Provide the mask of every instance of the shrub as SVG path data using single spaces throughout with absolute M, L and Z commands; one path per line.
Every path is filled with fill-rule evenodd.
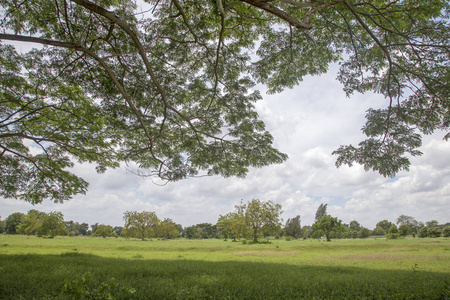
M 401 224 L 403 225 L 400 225 L 398 229 L 400 236 L 407 236 L 409 231 L 409 226 L 405 224 Z
M 286 241 L 290 241 L 294 240 L 294 237 L 290 236 L 286 236 L 285 239 Z
M 370 236 L 370 230 L 364 227 L 362 227 L 359 232 L 359 238 L 363 238 L 362 239 L 366 238 Z
M 440 237 L 442 233 L 440 228 L 438 227 L 430 227 L 429 229 L 428 227 L 427 233 L 428 237 L 432 238 L 439 237 Z
M 389 230 L 389 232 L 386 237 L 389 239 L 395 239 L 399 237 L 400 235 L 400 234 L 396 225 L 392 225 Z
M 420 229 L 418 235 L 419 238 L 423 238 L 427 237 L 427 233 L 428 229 L 425 227 L 424 227 Z
M 450 237 L 450 226 L 448 226 L 444 228 L 442 232 L 443 237 Z
M 377 236 L 382 236 L 386 235 L 386 233 L 382 227 L 378 226 L 376 226 L 376 228 L 372 231 L 372 235 Z

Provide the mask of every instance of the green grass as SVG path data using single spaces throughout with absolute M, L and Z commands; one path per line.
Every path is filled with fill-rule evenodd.
M 236 242 L 217 240 L 159 240 L 145 241 L 108 238 L 72 237 L 60 237 L 49 239 L 21 236 L 0 236 L 0 299 L 41 299 L 45 298 L 74 299 L 99 299 L 103 298 L 134 299 L 450 299 L 450 240 L 442 238 L 434 239 L 410 239 L 388 240 L 383 239 L 351 240 L 334 240 L 328 243 L 315 240 L 297 240 L 293 241 L 273 240 L 271 244 L 244 245 Z

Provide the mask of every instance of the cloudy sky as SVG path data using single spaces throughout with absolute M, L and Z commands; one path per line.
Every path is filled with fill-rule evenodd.
M 283 164 L 251 170 L 245 179 L 213 177 L 189 179 L 161 186 L 156 185 L 148 178 L 141 178 L 129 173 L 125 167 L 97 175 L 92 165 L 77 165 L 75 172 L 91 183 L 88 192 L 62 204 L 57 204 L 47 201 L 35 206 L 19 200 L 0 198 L 0 216 L 4 219 L 13 212 L 26 212 L 30 209 L 45 211 L 62 211 L 66 220 L 123 226 L 123 212 L 132 210 L 156 212 L 160 219 L 170 218 L 184 227 L 205 222 L 216 223 L 219 215 L 229 213 L 241 200 L 245 202 L 254 198 L 273 201 L 282 205 L 284 221 L 299 214 L 303 225 L 312 225 L 318 205 L 328 203 L 328 213 L 341 219 L 346 223 L 356 219 L 363 226 L 373 229 L 377 222 L 384 219 L 394 222 L 399 215 L 403 214 L 415 217 L 419 221 L 425 222 L 434 219 L 442 223 L 450 222 L 450 143 L 441 140 L 445 133 L 439 132 L 424 138 L 421 157 L 413 158 L 410 171 L 400 173 L 395 179 L 387 179 L 375 172 L 367 172 L 360 166 L 335 168 L 335 158 L 330 154 L 342 144 L 356 144 L 364 138 L 360 130 L 365 121 L 365 112 L 369 107 L 387 107 L 387 101 L 380 96 L 369 94 L 346 97 L 339 82 L 335 80 L 337 68 L 333 67 L 327 75 L 306 78 L 297 88 L 275 95 L 267 95 L 261 87 L 265 99 L 257 104 L 258 113 L 275 139 L 275 146 L 289 155 L 289 160 Z

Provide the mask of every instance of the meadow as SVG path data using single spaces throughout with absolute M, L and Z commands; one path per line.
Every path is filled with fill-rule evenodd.
M 267 244 L 244 244 L 240 242 L 217 240 L 141 240 L 118 238 L 83 237 L 57 237 L 51 239 L 14 235 L 2 235 L 0 239 L 0 299 L 450 299 L 450 238 L 420 239 L 409 238 L 392 240 L 376 239 L 333 240 L 329 242 L 314 240 L 273 240 Z

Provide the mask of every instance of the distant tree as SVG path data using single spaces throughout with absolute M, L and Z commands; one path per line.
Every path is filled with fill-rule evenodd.
M 418 237 L 420 238 L 424 238 L 428 236 L 428 229 L 427 227 L 423 227 L 419 230 Z
M 74 235 L 78 235 L 78 231 L 76 227 L 76 222 L 75 222 L 72 220 L 65 222 L 65 234 L 70 236 Z
M 217 226 L 210 223 L 201 223 L 196 225 L 195 225 L 197 230 L 198 238 L 204 239 L 215 238 L 217 235 Z
M 182 235 L 186 238 L 190 239 L 194 239 L 198 238 L 197 227 L 194 225 L 192 225 L 184 228 L 183 233 Z
M 364 238 L 368 238 L 370 235 L 370 230 L 364 227 L 361 227 L 360 231 L 359 229 L 358 237 L 364 239 Z
M 247 229 L 246 225 L 245 212 L 246 207 L 241 200 L 241 205 L 236 205 L 234 211 L 222 216 L 220 215 L 217 223 L 217 227 L 224 235 L 229 234 L 233 239 L 235 241 L 241 238 L 245 233 Z
M 0 233 L 3 233 L 5 230 L 5 221 L 3 220 L 1 220 L 1 215 L 0 217 Z
M 216 224 L 219 236 L 223 238 L 226 242 L 231 235 L 232 222 L 230 214 L 233 214 L 231 213 L 230 213 L 226 215 L 220 215 Z
M 400 236 L 407 236 L 409 232 L 413 231 L 412 230 L 411 227 L 406 224 L 403 224 L 398 227 L 398 231 Z
M 128 211 L 124 213 L 124 218 L 125 224 L 124 229 L 126 232 L 127 237 L 132 236 L 136 236 L 144 241 L 146 237 L 151 237 L 156 227 L 160 222 L 155 212 L 151 212 L 145 211 L 141 212 L 133 211 Z
M 354 220 L 350 222 L 349 227 L 351 229 L 357 232 L 359 232 L 361 228 L 361 227 L 360 223 L 355 220 Z
M 420 227 L 420 222 L 419 222 L 413 218 L 414 217 L 404 215 L 400 215 L 397 219 L 397 225 L 406 225 L 409 227 L 409 231 L 407 232 L 413 233 L 417 233 Z
M 96 224 L 91 225 L 91 234 L 95 233 L 96 230 L 99 225 L 99 223 L 94 223 Z
M 377 236 L 382 236 L 386 235 L 386 233 L 384 229 L 380 226 L 377 226 L 373 229 L 372 234 L 372 235 Z
M 426 227 L 430 228 L 433 227 L 439 227 L 439 222 L 435 220 L 431 220 L 431 221 L 426 222 Z
M 387 238 L 392 239 L 398 238 L 400 236 L 399 231 L 396 225 L 394 224 L 393 223 L 389 229 L 387 236 Z
M 102 224 L 102 225 L 97 226 L 95 231 L 93 233 L 94 236 L 101 236 L 104 238 L 113 236 L 113 229 L 110 225 L 106 225 Z
M 324 203 L 320 204 L 316 212 L 315 217 L 315 222 L 316 222 L 321 219 L 321 218 L 327 214 L 327 204 L 322 204 Z
M 50 238 L 54 238 L 54 236 L 64 234 L 65 230 L 65 223 L 63 218 L 63 214 L 60 212 L 54 211 L 56 212 L 51 212 L 45 215 L 45 216 L 37 232 L 37 235 L 41 237 L 44 236 L 49 236 Z
M 89 226 L 87 223 L 83 223 L 75 222 L 71 220 L 66 222 L 65 225 L 66 234 L 79 235 L 86 235 L 89 228 Z M 95 229 L 99 226 L 98 223 L 94 225 L 94 229 Z
M 296 238 L 300 237 L 302 235 L 301 224 L 300 215 L 297 215 L 297 216 L 291 219 L 288 219 L 284 228 L 284 232 L 286 236 L 290 236 Z
M 396 225 L 392 223 L 387 220 L 383 220 L 379 222 L 375 225 L 380 227 L 386 232 L 384 233 L 388 233 L 390 228 L 391 228 L 392 225 Z
M 302 227 L 302 232 L 304 240 L 305 239 L 311 237 L 311 230 L 312 232 L 311 226 L 307 225 L 306 225 Z
M 442 231 L 442 236 L 445 237 L 450 237 L 450 226 L 446 226 Z
M 23 216 L 22 220 L 20 224 L 17 229 L 17 233 L 29 235 L 33 235 L 37 233 L 42 223 L 46 216 L 46 213 L 38 211 L 38 210 L 33 209 L 28 211 L 27 215 Z
M 427 230 L 427 236 L 431 238 L 433 238 L 440 237 L 442 234 L 442 232 L 440 228 L 436 226 L 434 227 L 428 227 Z
M 325 235 L 327 241 L 331 241 L 331 236 L 333 232 L 341 231 L 343 230 L 342 221 L 337 218 L 338 217 L 333 217 L 329 215 L 325 215 L 320 219 L 313 224 L 312 227 L 313 234 L 316 238 L 317 237 Z
M 182 225 L 177 223 L 176 222 L 175 227 L 179 233 L 180 237 L 182 234 L 184 229 Z
M 23 213 L 17 212 L 8 216 L 5 221 L 5 232 L 8 234 L 16 234 L 17 232 L 17 230 L 21 222 L 23 217 L 25 216 Z
M 120 226 L 116 226 L 113 228 L 113 232 L 117 234 L 117 236 L 121 236 L 122 232 L 124 228 Z
M 175 223 L 170 219 L 166 218 L 156 226 L 156 236 L 165 239 L 171 239 L 178 238 L 180 235 Z
M 270 200 L 265 202 L 258 199 L 254 199 L 247 203 L 245 210 L 245 218 L 246 226 L 248 227 L 250 236 L 253 238 L 253 242 L 258 242 L 258 237 L 264 234 L 269 235 L 279 231 L 281 227 L 281 223 L 280 216 L 282 212 L 280 204 L 275 204 Z
M 88 229 L 89 231 L 89 225 L 86 223 L 80 223 L 78 227 L 78 231 L 80 235 L 87 235 Z

